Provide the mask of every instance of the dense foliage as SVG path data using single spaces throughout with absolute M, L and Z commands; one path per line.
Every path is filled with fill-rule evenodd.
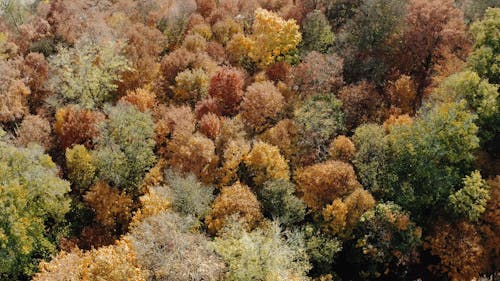
M 0 0 L 0 280 L 68 281 L 241 280 L 263 281 L 404 280 L 494 280 L 500 272 L 500 3 L 493 0 L 51 0 L 44 1 Z

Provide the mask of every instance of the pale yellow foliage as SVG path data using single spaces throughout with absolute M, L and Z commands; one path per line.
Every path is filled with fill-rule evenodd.
M 254 144 L 252 151 L 246 156 L 244 161 L 247 166 L 252 171 L 254 178 L 254 184 L 261 186 L 265 181 L 277 179 L 282 179 L 289 180 L 289 168 L 285 158 L 281 155 L 278 147 L 259 141 Z

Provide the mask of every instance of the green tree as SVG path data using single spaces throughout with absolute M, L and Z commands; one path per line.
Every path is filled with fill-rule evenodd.
M 295 196 L 294 197 L 295 188 L 294 184 L 287 180 L 278 179 L 274 180 L 266 181 L 263 186 L 258 192 L 259 198 L 263 206 L 264 214 L 276 219 L 281 223 L 285 225 L 289 225 L 300 222 L 304 219 L 306 211 L 306 206 L 304 202 Z
M 460 217 L 464 217 L 473 222 L 477 221 L 481 215 L 486 211 L 486 206 L 490 197 L 489 188 L 485 180 L 483 180 L 479 171 L 473 171 L 470 176 L 466 176 L 463 180 L 463 187 L 449 196 L 449 207 L 453 213 Z
M 71 182 L 82 194 L 89 189 L 91 185 L 95 183 L 96 169 L 91 153 L 82 145 L 75 145 L 70 149 L 66 149 L 66 164 L 68 172 L 68 178 Z
M 174 210 L 185 215 L 190 215 L 199 219 L 204 218 L 210 210 L 212 203 L 215 197 L 213 196 L 214 188 L 210 186 L 207 186 L 198 181 L 198 180 L 194 174 L 189 174 L 185 176 L 171 170 L 167 170 L 165 176 L 166 183 L 169 187 L 169 196 L 171 201 L 171 205 Z
M 401 30 L 402 24 L 406 10 L 407 1 L 395 0 L 367 0 L 362 2 L 355 10 L 352 18 L 348 19 L 338 36 L 338 44 L 345 58 L 344 74 L 345 78 L 348 82 L 359 81 L 363 79 L 367 79 L 376 83 L 380 82 L 388 68 L 387 62 L 393 51 L 391 48 L 390 40 L 396 36 Z
M 384 198 L 390 190 L 387 189 L 386 182 L 386 177 L 390 176 L 388 168 L 390 157 L 389 144 L 385 136 L 386 135 L 382 126 L 374 124 L 365 124 L 358 127 L 355 131 L 353 138 L 354 143 L 356 147 L 356 153 L 353 161 L 360 183 L 373 194 L 377 198 Z
M 468 60 L 469 67 L 479 74 L 483 78 L 487 78 L 490 83 L 499 84 L 500 82 L 500 31 L 500 8 L 488 8 L 486 11 L 483 19 L 474 23 L 471 27 L 471 32 L 475 40 L 473 51 Z
M 320 148 L 326 156 L 327 147 L 327 143 L 331 138 L 335 136 L 344 129 L 344 122 L 343 113 L 341 109 L 341 102 L 331 94 L 323 94 L 319 95 L 315 95 L 307 99 L 295 112 L 295 120 L 300 129 L 301 134 L 299 142 L 307 147 Z
M 100 126 L 101 134 L 98 140 L 98 148 L 95 152 L 96 165 L 99 179 L 107 181 L 118 187 L 123 188 L 130 192 L 135 193 L 145 174 L 150 167 L 155 163 L 156 159 L 153 149 L 155 144 L 154 139 L 154 124 L 150 114 L 141 112 L 131 105 L 118 103 L 118 105 L 105 107 L 105 111 L 109 118 Z
M 482 147 L 498 155 L 500 152 L 500 148 L 497 148 L 495 144 L 500 140 L 500 99 L 498 91 L 498 85 L 490 84 L 486 78 L 481 78 L 477 73 L 467 70 L 453 75 L 449 77 L 441 83 L 434 93 L 434 98 L 443 101 L 459 101 L 462 99 L 466 100 L 468 106 L 467 107 L 478 115 L 476 122 L 479 128 L 478 133 L 482 143 Z
M 334 36 L 327 18 L 325 16 L 320 10 L 315 10 L 306 15 L 306 16 L 302 23 L 302 33 L 303 39 L 301 44 L 300 49 L 305 53 L 312 51 L 317 51 L 323 53 L 327 53 L 332 49 L 334 41 Z
M 50 66 L 52 73 L 48 83 L 50 88 L 56 93 L 56 97 L 64 102 L 71 102 L 76 103 L 85 108 L 90 108 L 101 107 L 104 103 L 112 100 L 114 96 L 123 72 L 131 70 L 126 57 L 121 53 L 124 45 L 120 43 L 115 43 L 110 41 L 100 43 L 84 38 L 76 42 L 74 48 L 60 48 L 58 54 L 51 58 L 50 62 Z
M 268 225 L 250 232 L 246 231 L 239 223 L 234 222 L 226 227 L 221 237 L 216 238 L 213 244 L 215 250 L 224 260 L 229 267 L 224 280 L 233 281 L 248 281 L 253 280 L 257 281 L 300 280 L 307 280 L 306 274 L 310 267 L 304 247 L 302 237 L 296 233 L 284 233 L 276 223 Z
M 43 153 L 43 149 L 38 146 L 30 146 L 26 148 L 17 148 L 0 141 L 0 280 L 20 280 L 33 274 L 39 261 L 48 257 L 55 252 L 58 240 L 64 235 L 64 216 L 69 211 L 70 201 L 66 195 L 70 190 L 70 184 L 58 177 L 58 169 L 49 156 Z
M 388 138 L 391 149 L 391 160 L 389 164 L 389 171 L 398 177 L 387 180 L 387 186 L 391 187 L 394 192 L 389 198 L 411 212 L 417 221 L 431 221 L 431 217 L 439 214 L 438 210 L 442 210 L 447 201 L 448 196 L 459 186 L 463 175 L 470 172 L 474 158 L 473 153 L 475 149 L 479 147 L 479 140 L 476 135 L 478 129 L 475 124 L 476 116 L 467 111 L 465 102 L 439 104 L 432 108 L 423 110 L 413 123 L 391 126 Z
M 330 273 L 336 260 L 336 258 L 342 250 L 342 242 L 335 237 L 322 233 L 318 228 L 311 224 L 306 224 L 301 229 L 301 233 L 303 234 L 305 242 L 305 248 L 311 263 L 313 266 L 312 273 Z
M 408 271 L 408 266 L 413 263 L 418 262 L 418 250 L 421 245 L 421 229 L 414 224 L 410 219 L 409 214 L 404 211 L 401 207 L 391 202 L 386 203 L 380 203 L 373 208 L 362 215 L 354 232 L 354 237 L 348 258 L 352 263 L 357 264 L 359 277 L 363 280 L 374 278 L 378 278 L 382 276 L 389 278 L 404 279 Z

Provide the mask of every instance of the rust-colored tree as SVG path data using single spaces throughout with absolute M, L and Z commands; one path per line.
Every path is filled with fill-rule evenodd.
M 345 122 L 348 129 L 353 130 L 361 124 L 380 121 L 385 119 L 386 112 L 385 107 L 384 100 L 373 84 L 365 80 L 356 84 L 347 86 L 341 89 L 338 95 L 339 100 L 342 101 L 342 107 L 344 114 Z
M 54 141 L 53 137 L 51 133 L 51 129 L 50 122 L 42 116 L 38 115 L 29 115 L 24 118 L 17 132 L 17 136 L 16 143 L 20 145 L 26 146 L 30 143 L 36 143 L 42 146 L 47 151 L 51 149 L 54 145 Z
M 466 27 L 464 21 L 462 12 L 454 4 L 454 0 L 410 0 L 406 20 L 407 27 L 402 37 L 402 42 L 397 55 L 393 56 L 396 61 L 396 65 L 401 73 L 414 77 L 417 88 L 417 106 L 421 101 L 424 88 L 429 85 L 432 71 L 438 61 L 442 59 L 447 55 L 453 55 L 464 60 L 470 46 L 466 32 Z
M 209 113 L 202 116 L 200 121 L 199 122 L 199 131 L 209 138 L 213 140 L 219 135 L 222 125 L 222 120 L 220 117 L 213 113 Z
M 470 224 L 466 222 L 460 222 L 455 225 L 447 223 L 435 226 L 436 231 L 431 237 L 427 238 L 428 243 L 424 244 L 425 248 L 430 248 L 432 254 L 439 257 L 440 261 L 439 264 L 434 266 L 433 269 L 448 275 L 451 280 L 470 280 L 475 278 L 479 278 L 480 274 L 485 266 L 485 250 L 481 244 L 481 237 L 477 230 L 476 226 Z
M 173 167 L 185 173 L 192 172 L 205 183 L 209 183 L 215 178 L 215 170 L 219 159 L 215 153 L 215 146 L 212 140 L 199 133 L 194 134 L 179 134 L 173 137 L 168 146 L 168 153 L 167 162 Z
M 94 142 L 99 135 L 99 130 L 98 126 L 105 118 L 103 114 L 99 112 L 86 109 L 82 109 L 72 106 L 68 106 L 58 109 L 56 116 L 56 121 L 54 125 L 54 130 L 58 137 L 63 150 L 75 144 L 82 144 L 91 149 L 94 143 Z
M 209 95 L 215 99 L 222 114 L 229 115 L 234 115 L 239 108 L 240 103 L 243 97 L 244 73 L 240 70 L 234 68 L 224 67 L 215 73 L 215 74 L 211 79 L 209 87 Z

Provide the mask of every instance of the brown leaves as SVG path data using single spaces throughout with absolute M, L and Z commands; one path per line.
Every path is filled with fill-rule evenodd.
M 485 265 L 485 261 L 484 257 L 485 251 L 481 244 L 481 238 L 475 226 L 465 222 L 461 222 L 456 225 L 446 223 L 437 227 L 435 232 L 432 236 L 428 238 L 428 243 L 424 246 L 431 249 L 431 253 L 440 258 L 440 263 L 432 268 L 447 274 L 453 280 L 470 280 L 479 277 L 481 271 Z
M 246 124 L 248 125 L 256 131 L 262 131 L 266 124 L 270 123 L 275 120 L 284 107 L 284 98 L 275 86 L 270 81 L 266 81 L 262 82 L 258 82 L 254 83 L 247 88 L 246 93 L 241 104 L 241 115 Z
M 232 68 L 225 67 L 218 71 L 211 79 L 209 89 L 209 95 L 214 98 L 217 102 L 219 109 L 223 114 L 228 115 L 234 115 L 238 111 L 240 103 L 243 97 L 244 74 L 239 70 Z
M 346 163 L 338 161 L 330 161 L 318 164 L 299 169 L 296 173 L 295 178 L 298 185 L 298 190 L 301 194 L 302 198 L 311 209 L 318 210 L 330 203 L 334 200 L 352 192 L 354 190 L 361 187 L 357 180 L 352 166 Z
M 120 230 L 118 228 L 126 229 L 131 218 L 132 207 L 133 203 L 132 198 L 124 192 L 117 191 L 118 189 L 111 187 L 105 182 L 99 182 L 90 189 L 84 196 L 84 200 L 94 211 L 96 216 L 95 217 L 96 221 L 107 228 L 113 230 Z
M 89 148 L 93 146 L 94 141 L 99 135 L 99 130 L 98 126 L 105 118 L 102 113 L 85 109 L 81 109 L 71 106 L 60 108 L 56 114 L 56 121 L 54 125 L 54 129 L 59 139 L 63 151 L 67 148 L 75 144 L 82 144 Z
M 205 221 L 208 227 L 210 233 L 214 234 L 223 228 L 227 220 L 234 215 L 251 229 L 263 218 L 261 211 L 260 204 L 256 197 L 247 186 L 246 186 L 238 182 L 230 187 L 225 187 L 221 190 L 221 194 L 216 199 L 213 204 L 211 213 L 206 217 Z

